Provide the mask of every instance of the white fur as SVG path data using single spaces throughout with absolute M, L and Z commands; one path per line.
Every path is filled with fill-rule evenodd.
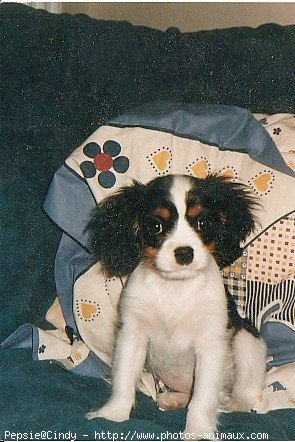
M 185 432 L 196 433 L 201 438 L 203 433 L 214 433 L 216 429 L 220 397 L 227 380 L 227 369 L 231 362 L 227 336 L 227 305 L 223 282 L 217 264 L 210 253 L 185 218 L 186 207 L 185 197 L 190 187 L 189 180 L 182 177 L 175 177 L 171 192 L 171 198 L 177 209 L 179 218 L 174 229 L 161 247 L 156 260 L 156 267 L 140 264 L 130 277 L 121 299 L 121 326 L 119 330 L 113 366 L 113 390 L 109 401 L 100 409 L 87 414 L 88 419 L 100 417 L 116 421 L 127 420 L 135 399 L 136 387 L 145 365 L 148 369 L 174 390 L 192 396 L 189 405 Z M 261 352 L 260 341 L 246 332 L 240 331 L 234 341 L 234 352 L 235 365 L 240 371 L 237 376 L 236 395 L 242 399 L 244 389 L 248 389 L 247 381 L 253 382 L 252 394 L 256 394 L 262 384 L 264 365 L 264 350 L 255 364 L 256 352 Z M 174 253 L 175 248 L 191 246 L 195 252 L 193 262 L 185 266 L 177 264 Z M 251 365 L 259 371 L 259 383 L 250 369 Z M 247 346 L 241 350 L 240 345 Z
M 248 411 L 255 403 L 259 395 L 264 388 L 266 352 L 266 346 L 263 340 L 256 338 L 245 330 L 240 330 L 235 336 L 232 347 L 233 351 L 233 360 L 235 365 L 234 369 L 235 377 L 233 385 L 232 398 L 232 406 L 240 411 Z

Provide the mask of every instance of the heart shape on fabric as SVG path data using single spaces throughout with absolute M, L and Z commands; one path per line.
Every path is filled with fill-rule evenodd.
M 256 178 L 253 179 L 253 183 L 254 185 L 259 191 L 264 192 L 268 191 L 272 182 L 272 177 L 270 173 L 262 173 L 261 175 Z
M 261 196 L 266 195 L 271 192 L 275 178 L 275 177 L 274 173 L 270 170 L 263 170 L 257 174 L 248 181 L 248 183 L 257 195 Z
M 196 177 L 202 179 L 206 178 L 209 172 L 209 169 L 207 161 L 204 159 L 202 159 L 192 166 L 191 165 L 191 169 Z
M 88 304 L 81 302 L 81 313 L 83 318 L 86 319 L 90 319 L 91 317 L 96 315 L 98 311 L 98 307 L 96 305 Z
M 166 169 L 170 158 L 170 156 L 169 152 L 165 150 L 152 156 L 152 161 L 154 162 L 158 169 L 162 171 Z
M 229 167 L 230 168 L 225 168 L 219 171 L 218 174 L 219 176 L 223 176 L 232 179 L 237 178 L 237 175 L 234 169 Z
M 148 161 L 156 173 L 157 172 L 161 177 L 161 175 L 165 175 L 169 170 L 171 166 L 172 156 L 172 152 L 169 148 L 165 147 L 161 148 L 159 148 L 155 150 L 150 154 L 146 157 Z
M 91 322 L 95 320 L 96 319 L 94 318 L 99 316 L 101 312 L 101 308 L 99 304 L 95 301 L 90 300 L 86 299 L 76 299 L 75 304 L 75 308 L 78 318 L 87 322 Z

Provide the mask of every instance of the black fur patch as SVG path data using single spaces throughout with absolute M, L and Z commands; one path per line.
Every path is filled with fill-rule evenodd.
M 213 241 L 215 242 L 215 250 L 213 254 L 220 268 L 223 268 L 231 263 L 241 256 L 242 252 L 240 245 L 253 230 L 256 222 L 255 218 L 251 211 L 257 204 L 256 200 L 250 192 L 248 188 L 242 184 L 230 181 L 228 178 L 216 175 L 209 175 L 206 179 L 199 179 L 191 177 L 192 189 L 188 192 L 187 199 L 188 213 L 190 208 L 199 204 L 205 209 L 200 215 L 191 219 L 187 216 L 188 220 L 195 229 L 202 224 L 199 233 L 206 245 Z
M 239 315 L 236 304 L 232 296 L 225 286 L 226 292 L 227 305 L 228 315 L 228 328 L 233 330 L 233 338 L 236 334 L 236 333 L 242 329 L 244 329 L 250 333 L 255 337 L 258 338 L 260 337 L 260 333 L 251 321 L 247 318 L 243 318 Z
M 173 180 L 172 175 L 151 180 L 146 186 L 135 181 L 133 185 L 124 187 L 117 193 L 105 199 L 98 205 L 88 226 L 91 238 L 91 249 L 95 257 L 112 275 L 123 276 L 131 274 L 142 260 L 144 251 L 144 244 L 153 247 L 160 247 L 167 233 L 172 227 L 177 216 L 176 210 L 169 198 L 169 193 Z M 153 214 L 158 207 L 164 207 L 170 210 L 171 216 L 167 220 Z M 162 234 L 156 234 L 154 228 L 157 222 L 163 223 L 163 230 Z

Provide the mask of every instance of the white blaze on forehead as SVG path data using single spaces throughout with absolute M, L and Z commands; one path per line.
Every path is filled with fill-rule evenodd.
M 187 196 L 192 187 L 191 181 L 189 176 L 175 175 L 170 191 L 170 198 L 178 213 L 178 218 L 172 231 L 167 236 L 160 249 L 156 259 L 156 265 L 165 278 L 176 279 L 182 279 L 196 276 L 196 272 L 204 268 L 209 264 L 211 255 L 203 244 L 201 239 L 185 217 L 187 210 Z M 193 249 L 194 253 L 194 260 L 189 264 L 184 266 L 177 263 L 175 256 L 175 249 L 179 247 L 189 247 Z
M 186 201 L 187 194 L 191 188 L 192 187 L 190 181 L 188 177 L 179 175 L 180 176 L 175 176 L 173 182 L 170 192 L 172 202 L 174 203 L 178 213 L 180 219 L 185 217 L 186 212 L 187 208 Z

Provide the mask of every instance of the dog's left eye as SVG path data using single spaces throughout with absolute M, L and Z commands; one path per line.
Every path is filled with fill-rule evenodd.
M 161 223 L 160 222 L 156 222 L 154 225 L 154 234 L 158 235 L 158 234 L 162 233 L 163 229 L 163 227 Z
M 199 231 L 200 231 L 204 230 L 205 226 L 205 222 L 203 221 L 197 221 L 196 225 L 196 229 Z

